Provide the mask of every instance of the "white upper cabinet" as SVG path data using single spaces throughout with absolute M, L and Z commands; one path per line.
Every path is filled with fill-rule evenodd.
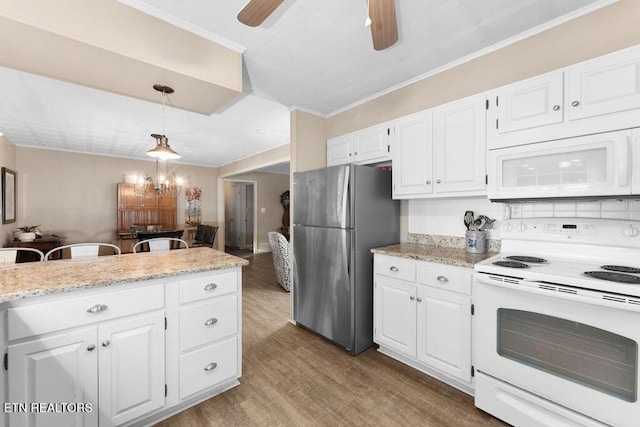
M 352 163 L 353 158 L 352 154 L 353 150 L 353 134 L 349 134 L 334 138 L 327 141 L 327 167 L 342 164 Z
M 485 125 L 486 97 L 482 94 L 460 100 L 398 120 L 393 145 L 393 198 L 399 199 L 480 195 L 486 194 L 486 148 Z
M 569 120 L 574 120 L 605 115 L 618 112 L 640 108 L 640 50 L 636 48 L 618 52 L 580 64 L 573 66 L 568 69 L 567 89 L 568 115 Z
M 432 109 L 400 119 L 396 124 L 392 153 L 392 160 L 393 192 L 394 198 L 404 198 L 411 195 L 425 195 L 433 192 L 433 132 Z
M 365 164 L 377 163 L 391 160 L 391 148 L 390 143 L 393 130 L 393 123 L 386 123 L 327 140 L 327 167 L 342 164 L 346 164 L 350 163 Z
M 631 173 L 633 178 L 632 181 L 632 194 L 640 194 L 640 129 L 634 129 L 632 135 L 632 169 Z
M 487 133 L 489 149 L 508 147 L 612 131 L 640 126 L 640 45 L 590 60 L 556 71 L 498 88 L 488 93 Z
M 435 194 L 445 194 L 462 193 L 466 195 L 477 194 L 485 194 L 486 186 L 486 170 L 485 103 L 486 99 L 484 94 L 463 99 L 434 109 L 435 135 Z
M 390 159 L 390 138 L 392 127 L 387 124 L 379 125 L 354 133 L 354 162 L 363 164 L 373 162 L 388 160 Z
M 488 131 L 492 136 L 563 122 L 563 73 L 558 71 L 503 87 L 495 91 L 489 98 L 492 113 L 489 118 Z

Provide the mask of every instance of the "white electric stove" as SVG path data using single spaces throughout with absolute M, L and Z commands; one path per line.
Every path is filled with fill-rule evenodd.
M 506 220 L 501 223 L 502 253 L 476 264 L 474 289 L 475 323 L 476 406 L 514 425 L 631 425 L 640 418 L 639 358 L 640 326 L 640 221 L 631 221 L 576 218 L 537 218 L 522 220 Z

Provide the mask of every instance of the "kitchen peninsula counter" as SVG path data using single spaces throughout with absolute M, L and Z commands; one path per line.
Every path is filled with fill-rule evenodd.
M 494 252 L 488 252 L 480 254 L 474 254 L 468 253 L 462 248 L 457 248 L 410 243 L 403 243 L 399 244 L 371 249 L 372 253 L 377 254 L 411 259 L 415 260 L 469 268 L 473 268 L 476 263 L 497 254 Z
M 192 248 L 184 250 L 177 250 L 166 252 L 151 252 L 135 254 L 125 254 L 118 256 L 105 256 L 90 260 L 65 260 L 17 264 L 9 267 L 0 268 L 0 303 L 14 300 L 91 288 L 104 287 L 115 285 L 217 270 L 248 265 L 249 261 L 209 248 Z

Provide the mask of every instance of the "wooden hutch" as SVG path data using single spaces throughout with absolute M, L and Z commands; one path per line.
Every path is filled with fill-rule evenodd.
M 136 242 L 131 240 L 131 231 L 130 226 L 137 225 L 147 225 L 156 224 L 161 225 L 163 230 L 175 230 L 177 225 L 177 196 L 171 196 L 167 195 L 157 196 L 155 191 L 149 190 L 144 197 L 137 197 L 134 192 L 134 184 L 121 182 L 117 184 L 117 201 L 118 211 L 117 222 L 118 244 L 124 252 L 129 252 L 131 244 Z

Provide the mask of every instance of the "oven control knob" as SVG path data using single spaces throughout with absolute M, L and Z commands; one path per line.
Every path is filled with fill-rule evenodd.
M 626 237 L 633 238 L 638 237 L 640 234 L 640 229 L 637 227 L 632 226 L 634 225 L 628 225 L 630 226 L 623 227 L 621 231 L 621 234 Z
M 527 229 L 527 225 L 524 223 L 521 222 L 516 225 L 516 230 L 519 232 L 523 232 Z
M 514 226 L 513 225 L 512 223 L 508 222 L 504 222 L 502 226 L 503 231 L 509 232 L 513 231 Z

